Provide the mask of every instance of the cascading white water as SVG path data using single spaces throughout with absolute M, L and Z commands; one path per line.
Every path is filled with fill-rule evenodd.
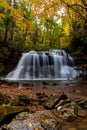
M 78 72 L 74 69 L 74 61 L 72 57 L 63 50 L 51 50 L 48 52 L 39 52 L 31 51 L 27 53 L 23 53 L 21 58 L 15 70 L 9 73 L 6 78 L 12 80 L 10 79 L 14 80 L 18 80 L 22 79 L 25 80 L 38 79 L 36 80 L 40 79 L 42 80 L 45 79 L 53 79 L 51 80 L 58 79 L 67 79 L 76 78 L 74 77 L 78 76 Z

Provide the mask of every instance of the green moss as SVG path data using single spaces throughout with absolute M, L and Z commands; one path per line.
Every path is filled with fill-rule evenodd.
M 0 108 L 0 123 L 3 119 L 4 121 L 4 118 L 10 116 L 10 115 L 19 113 L 27 110 L 27 107 L 21 106 L 11 106 L 1 105 Z
M 5 117 L 5 115 L 3 107 L 0 107 L 0 123 Z
M 78 113 L 78 105 L 77 104 L 73 104 L 74 110 L 74 114 L 77 115 Z
M 18 97 L 14 97 L 14 98 L 11 105 L 16 106 L 18 106 L 20 103 L 20 101 Z

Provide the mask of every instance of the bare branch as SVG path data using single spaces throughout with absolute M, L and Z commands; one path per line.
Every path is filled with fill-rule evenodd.
M 85 9 L 87 8 L 79 4 L 73 4 L 69 6 L 76 6 L 80 7 L 84 9 Z
M 84 6 L 87 6 L 87 2 L 85 0 L 81 0 Z
M 85 22 L 86 20 L 86 19 L 78 10 L 73 7 L 75 5 L 73 4 L 71 5 L 66 2 L 63 0 L 61 0 L 64 4 L 72 9 L 82 17 Z M 83 6 L 82 5 L 82 7 L 83 7 Z

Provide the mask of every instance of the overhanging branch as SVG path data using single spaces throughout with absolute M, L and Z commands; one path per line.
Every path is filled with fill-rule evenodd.
M 86 19 L 78 10 L 73 7 L 76 5 L 77 5 L 79 4 L 73 4 L 71 5 L 66 2 L 63 0 L 61 0 L 65 5 L 72 9 L 82 17 L 85 22 L 86 20 Z M 84 7 L 79 5 L 81 8 L 82 8 Z M 85 9 L 86 8 L 84 8 L 84 9 Z

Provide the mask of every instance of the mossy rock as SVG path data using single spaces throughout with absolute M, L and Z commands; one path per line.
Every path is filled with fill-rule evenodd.
M 3 120 L 11 115 L 15 115 L 19 113 L 27 110 L 27 107 L 21 106 L 11 106 L 1 105 L 0 108 L 0 124 L 2 120 L 3 122 Z M 8 117 L 8 119 L 9 119 L 9 118 Z
M 23 95 L 18 95 L 13 97 L 11 105 L 18 106 L 27 106 L 30 102 L 30 100 L 27 96 Z
M 84 108 L 87 109 L 87 97 L 82 97 L 84 98 L 78 98 L 74 101 L 77 102 L 78 105 L 82 107 L 80 108 Z
M 14 96 L 12 100 L 11 106 L 12 105 L 13 106 L 20 106 L 20 101 L 18 97 L 19 96 Z
M 12 102 L 12 98 L 8 95 L 6 94 L 0 93 L 0 105 L 3 104 L 10 104 Z
M 0 108 L 0 123 L 5 117 L 5 113 L 3 108 L 1 106 Z

